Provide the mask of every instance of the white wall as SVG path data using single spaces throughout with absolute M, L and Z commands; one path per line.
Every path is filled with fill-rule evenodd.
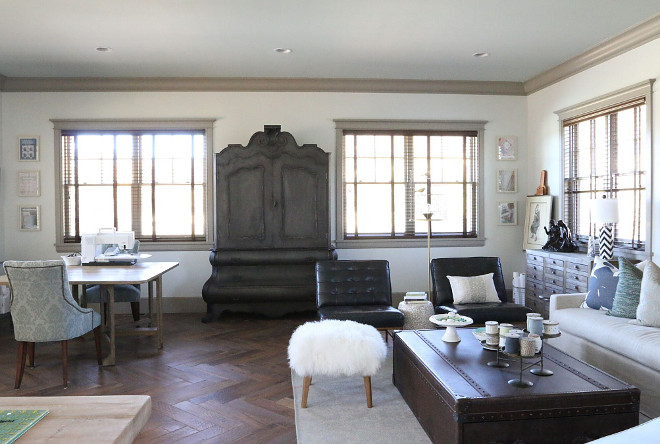
M 551 195 L 558 195 L 561 191 L 561 152 L 559 122 L 555 111 L 604 95 L 649 79 L 660 77 L 660 39 L 651 42 L 533 94 L 527 97 L 527 119 L 528 123 L 527 138 L 530 149 L 528 175 L 528 182 L 536 179 L 536 172 L 542 169 L 548 170 L 548 181 Z M 660 147 L 660 97 L 653 93 L 653 155 L 652 164 L 649 168 L 653 181 L 653 194 L 652 215 L 660 215 L 660 157 L 657 152 Z M 651 242 L 652 251 L 657 251 L 660 246 L 660 231 L 656 220 Z M 659 83 L 655 82 L 653 90 L 657 92 Z M 561 217 L 560 213 L 555 209 L 555 217 Z
M 512 271 L 523 271 L 522 227 L 524 216 L 524 195 L 534 193 L 537 179 L 528 186 L 524 169 L 529 162 L 527 153 L 525 97 L 460 95 L 317 93 L 257 93 L 243 92 L 211 93 L 82 93 L 2 93 L 2 179 L 1 190 L 5 211 L 2 217 L 2 237 L 5 241 L 4 259 L 24 259 L 55 258 L 59 256 L 54 248 L 55 234 L 53 129 L 49 119 L 84 118 L 215 118 L 214 151 L 218 151 L 230 143 L 246 144 L 253 133 L 262 130 L 265 124 L 281 124 L 284 131 L 292 132 L 298 144 L 314 143 L 332 154 L 335 150 L 335 136 L 333 119 L 407 119 L 486 120 L 485 145 L 485 246 L 470 248 L 433 248 L 432 256 L 496 255 L 502 258 L 506 281 L 510 287 Z M 339 250 L 339 259 L 361 258 L 386 259 L 390 261 L 393 291 L 425 290 L 427 281 L 426 248 L 405 249 Z M 165 275 L 165 296 L 200 297 L 202 285 L 210 275 L 209 252 L 153 252 L 154 260 L 178 260 L 181 266 Z M 42 194 L 39 198 L 16 198 L 16 171 L 20 169 L 37 169 L 41 170 Z M 16 162 L 15 141 L 18 134 L 35 134 L 41 136 L 41 160 L 34 164 Z M 17 228 L 17 207 L 19 203 L 41 204 L 42 228 L 40 232 L 20 232 Z M 496 194 L 495 189 L 495 172 L 496 168 L 518 168 L 520 176 L 518 194 Z M 496 138 L 500 135 L 516 135 L 519 139 L 519 158 L 513 162 L 496 161 Z M 519 204 L 519 224 L 515 226 L 496 226 L 498 200 L 517 200 Z M 331 155 L 331 200 L 334 204 L 334 180 L 335 158 Z

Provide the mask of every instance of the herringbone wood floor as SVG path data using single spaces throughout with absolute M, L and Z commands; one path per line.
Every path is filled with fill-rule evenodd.
M 26 368 L 20 391 L 13 388 L 16 360 L 16 344 L 4 318 L 0 330 L 0 396 L 55 396 L 129 394 L 144 394 L 152 396 L 152 415 L 135 443 L 296 443 L 291 382 L 286 353 L 289 337 L 298 325 L 315 318 L 315 313 L 301 313 L 278 319 L 269 319 L 255 315 L 235 314 L 224 315 L 220 321 L 208 324 L 201 323 L 202 314 L 166 314 L 164 321 L 164 350 L 157 351 L 154 337 L 118 337 L 116 366 L 100 368 L 96 365 L 93 339 L 72 340 L 69 345 L 69 389 L 62 389 L 60 347 L 58 343 L 37 344 L 35 355 L 36 368 Z

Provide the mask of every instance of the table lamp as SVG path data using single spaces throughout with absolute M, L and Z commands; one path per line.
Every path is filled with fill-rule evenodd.
M 592 218 L 595 223 L 600 223 L 601 225 L 599 236 L 599 255 L 604 260 L 612 260 L 613 256 L 614 246 L 613 242 L 612 225 L 619 221 L 618 199 L 614 198 L 607 198 L 604 194 L 601 199 L 592 200 Z

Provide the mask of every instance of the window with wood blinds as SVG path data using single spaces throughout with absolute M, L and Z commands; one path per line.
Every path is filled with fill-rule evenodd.
M 142 249 L 206 249 L 212 241 L 208 219 L 211 191 L 208 184 L 211 168 L 210 156 L 212 121 L 189 121 L 116 122 L 100 121 L 55 121 L 58 188 L 58 250 L 67 251 L 67 246 L 74 245 L 77 249 L 82 234 L 97 232 L 100 228 L 115 228 L 119 231 L 133 231 L 142 244 Z
M 613 228 L 615 247 L 620 250 L 630 250 L 645 251 L 651 225 L 647 211 L 650 200 L 649 176 L 647 170 L 650 158 L 649 117 L 648 113 L 652 81 L 638 85 L 575 107 L 571 113 L 567 110 L 559 111 L 563 137 L 563 220 L 570 227 L 578 242 L 586 245 L 590 236 L 597 236 L 600 228 L 591 217 L 591 201 L 603 197 L 618 199 L 619 211 L 619 221 Z
M 431 239 L 434 245 L 459 245 L 463 241 L 475 244 L 482 242 L 480 224 L 482 187 L 481 172 L 481 141 L 484 122 L 473 122 L 337 121 L 339 154 L 338 177 L 338 244 L 347 247 L 366 246 L 392 246 L 396 243 L 409 246 L 410 242 Z

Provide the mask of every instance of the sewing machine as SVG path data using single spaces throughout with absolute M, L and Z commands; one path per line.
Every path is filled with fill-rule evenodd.
M 90 234 L 83 234 L 81 237 L 81 265 L 132 265 L 136 263 L 138 258 L 139 241 L 135 241 L 134 232 L 118 232 L 113 228 L 111 229 L 99 229 L 98 233 Z

